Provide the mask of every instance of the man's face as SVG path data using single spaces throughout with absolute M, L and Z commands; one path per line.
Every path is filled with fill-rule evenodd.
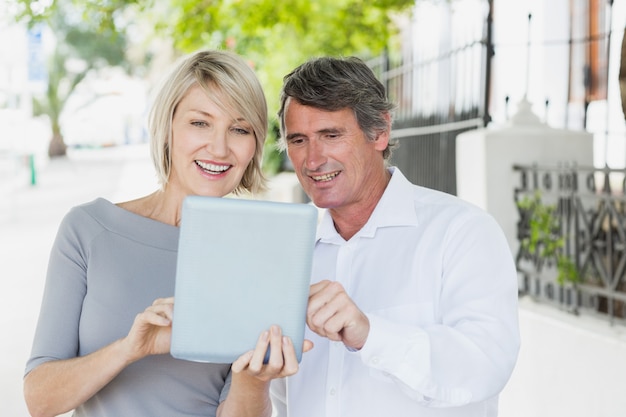
M 368 141 L 358 124 L 352 109 L 347 108 L 331 112 L 303 105 L 292 99 L 288 99 L 285 109 L 285 137 L 287 144 L 287 152 L 303 189 L 318 207 L 338 210 L 345 209 L 358 209 L 360 205 L 367 203 L 373 189 L 378 187 L 384 162 L 382 154 L 388 143 L 388 134 L 382 134 L 374 141 Z

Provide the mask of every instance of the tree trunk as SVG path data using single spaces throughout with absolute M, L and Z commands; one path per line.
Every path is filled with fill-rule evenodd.
M 624 114 L 624 118 L 626 118 L 626 29 L 624 29 L 624 37 L 622 40 L 622 50 L 620 62 L 619 73 L 619 82 L 620 92 L 622 99 L 622 111 Z
M 49 157 L 52 158 L 57 157 L 61 157 L 66 155 L 67 146 L 64 142 L 62 134 L 54 134 L 49 144 L 48 153 Z

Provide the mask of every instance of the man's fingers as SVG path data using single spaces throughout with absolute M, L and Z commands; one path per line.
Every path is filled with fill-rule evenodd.
M 329 285 L 331 281 L 327 280 L 322 280 L 310 286 L 309 297 L 311 297 L 323 290 Z
M 314 344 L 311 340 L 305 339 L 303 343 L 303 345 L 302 349 L 303 353 L 307 352 L 313 349 L 314 345 Z
M 338 333 L 342 330 L 343 326 L 342 320 L 344 320 L 346 306 L 351 301 L 345 296 L 345 291 L 337 292 L 333 290 L 329 290 L 322 296 L 318 296 L 314 303 L 310 301 L 307 313 L 307 323 L 311 329 L 322 336 L 328 337 L 332 340 L 338 340 Z

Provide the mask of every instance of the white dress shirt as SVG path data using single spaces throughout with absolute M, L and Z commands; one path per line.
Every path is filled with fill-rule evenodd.
M 305 337 L 314 342 L 314 348 L 303 355 L 299 372 L 292 377 L 273 381 L 271 391 L 276 413 L 280 417 L 358 417 L 403 416 L 488 417 L 497 416 L 497 397 L 510 377 L 516 361 L 520 343 L 517 312 L 517 274 L 508 244 L 498 224 L 487 213 L 453 196 L 413 185 L 395 168 L 389 168 L 393 175 L 385 192 L 365 226 L 347 242 L 336 231 L 329 213 L 325 212 L 319 227 L 313 265 L 312 283 L 326 279 L 340 282 L 357 305 L 369 317 L 371 329 L 366 342 L 361 351 L 351 352 L 341 342 L 332 342 L 307 330 Z

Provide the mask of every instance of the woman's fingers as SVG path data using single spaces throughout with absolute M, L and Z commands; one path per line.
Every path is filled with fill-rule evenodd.
M 254 350 L 245 353 L 236 360 L 232 365 L 233 372 L 241 372 L 245 371 L 249 374 L 264 381 L 287 376 L 295 374 L 299 370 L 299 365 L 294 346 L 290 338 L 282 335 L 282 332 L 279 326 L 272 326 L 268 331 L 264 331 L 260 336 Z M 308 351 L 314 346 L 310 340 L 304 340 L 303 351 Z

